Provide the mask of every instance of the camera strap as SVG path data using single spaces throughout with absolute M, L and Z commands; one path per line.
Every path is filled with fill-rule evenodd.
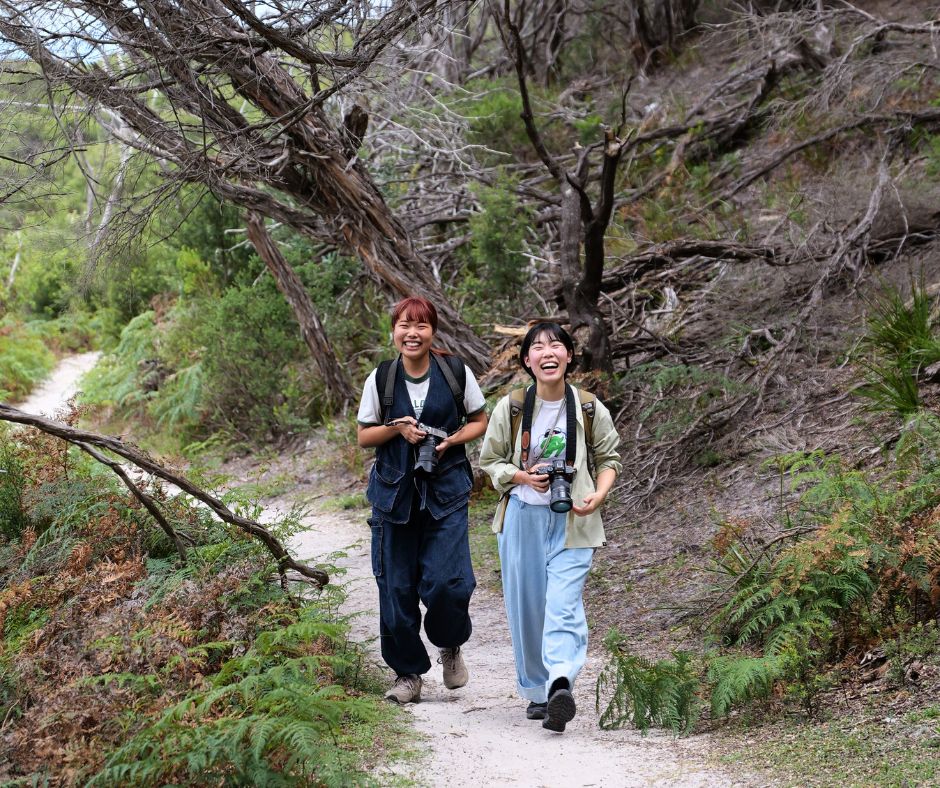
M 576 456 L 577 430 L 577 421 L 575 399 L 572 385 L 565 383 L 566 431 L 566 462 L 568 466 L 574 467 Z M 526 391 L 523 405 L 520 461 L 521 467 L 525 470 L 528 460 L 531 442 L 531 430 L 536 394 L 536 385 L 531 385 Z

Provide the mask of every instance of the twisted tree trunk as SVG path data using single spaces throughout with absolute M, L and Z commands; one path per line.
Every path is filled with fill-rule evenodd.
M 272 275 L 278 288 L 291 308 L 299 324 L 302 336 L 317 364 L 327 390 L 344 404 L 354 401 L 356 393 L 348 377 L 341 366 L 322 326 L 311 298 L 299 277 L 284 257 L 265 228 L 263 218 L 258 214 L 250 211 L 247 222 L 247 234 L 256 251 Z
M 327 99 L 362 74 L 387 46 L 436 5 L 436 0 L 396 0 L 381 18 L 370 17 L 355 25 L 348 3 L 334 3 L 317 11 L 305 7 L 271 21 L 255 16 L 253 4 L 236 0 L 154 0 L 149 4 L 129 6 L 119 0 L 81 0 L 73 6 L 94 20 L 100 46 L 124 52 L 127 68 L 105 70 L 61 45 L 55 32 L 43 35 L 40 23 L 55 9 L 29 0 L 0 0 L 0 36 L 14 43 L 40 66 L 52 89 L 63 87 L 76 91 L 120 120 L 109 131 L 121 142 L 156 157 L 178 181 L 203 184 L 220 198 L 285 224 L 311 239 L 337 241 L 357 255 L 387 293 L 395 299 L 414 294 L 430 298 L 440 313 L 439 343 L 460 354 L 477 373 L 486 368 L 489 348 L 458 315 L 435 278 L 430 263 L 414 247 L 409 236 L 323 106 Z M 324 52 L 309 43 L 345 40 L 334 29 L 348 29 L 353 46 L 345 52 Z M 141 97 L 158 90 L 172 111 L 160 114 Z M 232 93 L 256 111 L 251 118 L 236 108 Z M 328 70 L 328 87 L 321 87 L 319 70 Z M 337 399 L 348 394 L 337 378 Z

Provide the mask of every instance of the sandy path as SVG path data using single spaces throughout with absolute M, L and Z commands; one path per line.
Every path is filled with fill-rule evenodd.
M 418 763 L 398 764 L 391 771 L 409 777 L 421 785 L 450 787 L 495 785 L 570 788 L 574 786 L 622 787 L 633 786 L 741 786 L 755 784 L 705 766 L 706 737 L 680 740 L 655 732 L 644 739 L 634 730 L 606 732 L 598 728 L 593 696 L 595 679 L 604 658 L 593 652 L 575 690 L 580 711 L 562 736 L 543 730 L 539 722 L 525 719 L 525 702 L 515 695 L 512 651 L 502 601 L 496 594 L 477 589 L 470 605 L 475 631 L 463 650 L 471 677 L 468 686 L 451 692 L 442 685 L 439 665 L 426 675 L 421 704 L 406 707 L 414 720 L 414 726 L 425 738 L 426 757 Z M 348 556 L 337 563 L 347 569 L 348 611 L 362 611 L 354 621 L 354 637 L 369 642 L 378 663 L 376 635 L 378 629 L 377 592 L 371 572 L 366 512 L 315 514 L 306 519 L 309 529 L 296 537 L 293 547 L 300 558 L 308 559 L 348 547 Z M 426 642 L 430 655 L 437 652 Z
M 15 406 L 28 413 L 53 417 L 56 410 L 64 406 L 78 391 L 78 382 L 82 375 L 93 367 L 100 356 L 100 352 L 89 352 L 63 358 L 40 387 L 33 391 L 26 400 Z

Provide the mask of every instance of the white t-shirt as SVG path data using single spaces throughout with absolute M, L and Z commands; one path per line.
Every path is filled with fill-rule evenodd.
M 381 399 L 375 382 L 377 370 L 373 370 L 365 382 L 357 416 L 358 423 L 364 426 L 374 426 L 381 423 Z M 420 420 L 430 383 L 430 368 L 427 374 L 417 379 L 404 375 L 405 384 L 417 419 Z M 464 406 L 467 414 L 472 415 L 482 410 L 485 406 L 485 398 L 471 370 L 465 366 L 466 381 L 464 391 Z
M 550 459 L 560 458 L 564 459 L 566 455 L 567 438 L 566 434 L 567 424 L 565 398 L 555 401 L 542 401 L 531 428 L 531 447 L 528 462 L 528 468 L 535 467 Z M 541 493 L 527 485 L 517 485 L 511 489 L 510 494 L 530 505 L 550 505 L 550 491 Z

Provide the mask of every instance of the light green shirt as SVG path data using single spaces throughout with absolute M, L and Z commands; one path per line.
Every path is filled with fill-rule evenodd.
M 511 417 L 510 396 L 505 396 L 497 404 L 490 418 L 480 455 L 480 466 L 489 475 L 496 490 L 502 494 L 493 522 L 493 532 L 501 532 L 510 490 L 515 486 L 511 480 L 520 468 L 521 446 L 521 434 L 516 434 L 515 447 L 510 458 L 511 438 Z M 593 424 L 595 472 L 598 473 L 606 468 L 613 468 L 618 475 L 623 468 L 617 450 L 619 437 L 608 409 L 597 399 Z M 606 543 L 602 520 L 599 509 L 585 517 L 577 515 L 572 510 L 568 513 L 565 548 L 598 547 Z M 577 407 L 576 419 L 577 423 L 576 473 L 572 482 L 572 500 L 579 502 L 596 488 L 588 470 L 582 407 Z M 537 401 L 533 421 L 541 403 Z M 577 389 L 574 402 L 578 402 Z

